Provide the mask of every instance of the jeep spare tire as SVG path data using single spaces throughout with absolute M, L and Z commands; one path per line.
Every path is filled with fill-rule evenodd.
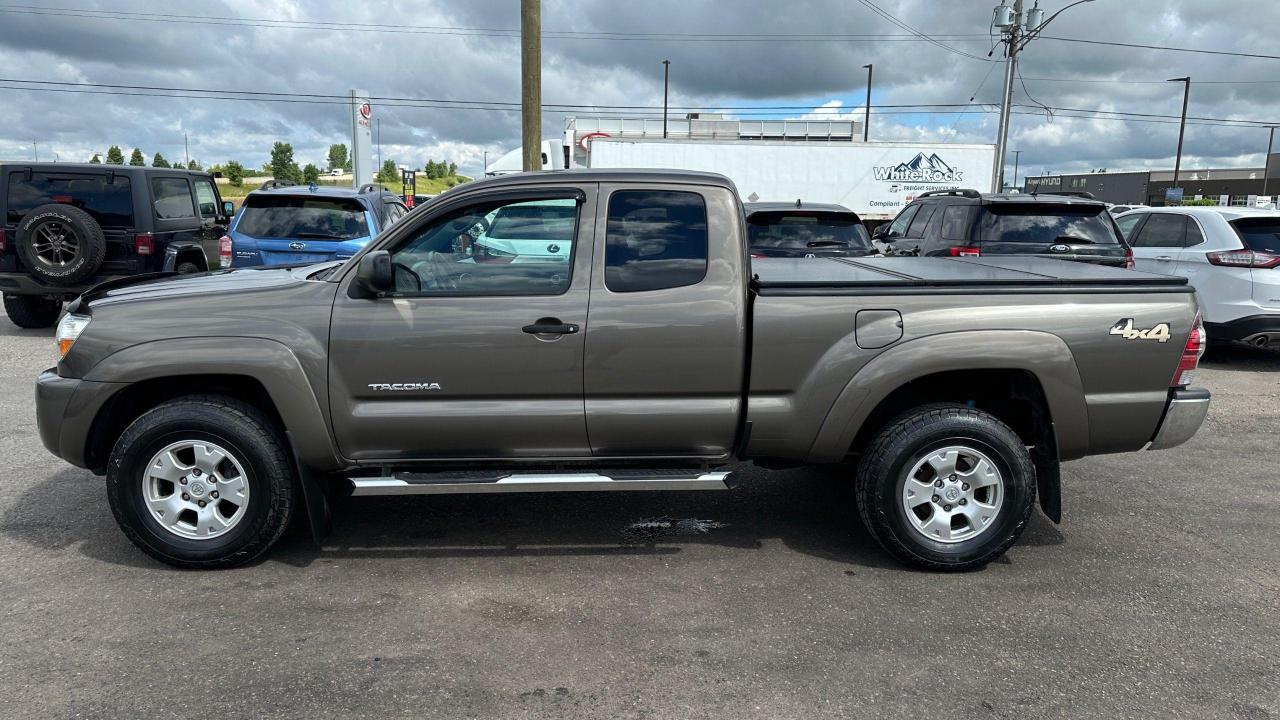
M 98 271 L 105 257 L 106 241 L 100 225 L 86 212 L 73 206 L 61 204 L 47 204 L 34 209 L 19 222 L 17 233 L 17 250 L 22 261 L 31 274 L 42 280 L 53 284 L 68 285 L 80 282 Z

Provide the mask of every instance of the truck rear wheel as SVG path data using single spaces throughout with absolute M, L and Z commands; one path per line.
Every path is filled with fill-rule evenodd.
M 962 406 L 929 404 L 899 415 L 872 440 L 859 465 L 856 482 L 860 514 L 869 532 L 891 554 L 906 564 L 928 570 L 966 570 L 981 567 L 1006 552 L 1018 539 L 1028 522 L 1035 497 L 1035 470 L 1023 441 L 1007 425 L 986 412 Z
M 294 470 L 287 444 L 279 428 L 259 410 L 238 400 L 220 396 L 191 396 L 168 401 L 143 414 L 126 429 L 112 450 L 107 471 L 108 500 L 124 534 L 143 551 L 166 564 L 186 568 L 224 568 L 246 563 L 266 551 L 284 533 L 295 502 Z
M 36 295 L 17 295 L 3 294 L 3 304 L 5 311 L 11 322 L 22 328 L 32 329 L 47 328 L 53 326 L 57 321 L 62 311 L 62 301 L 55 299 L 50 299 Z

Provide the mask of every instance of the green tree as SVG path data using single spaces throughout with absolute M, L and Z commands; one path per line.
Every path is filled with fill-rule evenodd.
M 273 178 L 277 180 L 296 183 L 301 181 L 301 171 L 293 156 L 293 149 L 291 144 L 278 141 L 273 144 L 271 152 L 270 171 Z
M 161 153 L 157 152 L 154 156 L 152 162 L 152 167 L 161 168 L 170 168 L 171 164 L 165 159 Z
M 457 173 L 457 167 L 456 163 L 450 162 L 448 165 L 448 169 L 447 173 L 448 177 L 456 177 Z
M 108 151 L 106 161 L 108 164 L 123 165 L 125 161 L 122 150 L 119 146 L 112 145 Z
M 95 153 L 89 161 L 90 164 L 101 164 L 102 162 L 100 155 L 97 153 Z
M 233 160 L 225 164 L 223 171 L 228 180 L 231 185 L 238 187 L 242 186 L 244 177 L 245 169 L 241 164 Z
M 320 171 L 318 167 L 311 163 L 307 163 L 302 170 L 302 181 L 309 184 L 319 182 Z
M 1187 206 L 1217 206 L 1218 202 L 1216 198 L 1204 197 L 1198 200 L 1194 199 L 1187 199 L 1182 201 L 1180 205 Z
M 203 169 L 200 163 L 194 159 L 190 159 L 187 164 L 187 169 L 190 170 L 201 171 Z
M 328 164 L 327 169 L 329 170 L 346 168 L 349 164 L 349 156 L 347 146 L 341 143 L 330 145 L 328 152 L 327 160 Z
M 146 165 L 145 157 L 140 149 L 135 147 L 132 152 L 128 164 L 132 166 L 142 167 Z
M 386 159 L 377 174 L 375 180 L 380 183 L 391 184 L 399 182 L 401 178 L 400 172 L 395 162 L 391 159 Z

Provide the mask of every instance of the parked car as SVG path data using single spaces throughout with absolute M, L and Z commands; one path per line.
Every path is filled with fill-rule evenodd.
M 342 169 L 338 168 L 334 168 L 329 170 L 328 174 L 335 177 L 343 175 L 346 172 Z
M 208 173 L 176 169 L 93 164 L 0 162 L 0 289 L 8 319 L 24 329 L 50 327 L 58 320 L 64 302 L 103 281 L 162 271 L 185 273 L 204 272 L 217 266 L 218 240 L 224 233 L 233 208 L 221 200 L 214 181 Z
M 1149 207 L 1141 204 L 1117 204 L 1108 206 L 1108 210 L 1114 217 L 1130 210 Z
M 771 259 L 747 266 L 742 205 L 727 177 L 690 171 L 587 171 L 511 174 L 467 183 L 403 219 L 349 262 L 228 272 L 100 288 L 73 303 L 58 331 L 59 362 L 35 383 L 38 426 L 44 446 L 71 463 L 106 475 L 106 496 L 123 531 L 140 549 L 171 565 L 205 568 L 242 564 L 267 550 L 282 534 L 293 512 L 305 512 L 317 536 L 324 532 L 327 490 L 369 495 L 570 491 L 725 489 L 734 463 L 750 458 L 765 466 L 850 462 L 862 522 L 891 555 L 916 567 L 955 570 L 982 566 L 1007 550 L 1026 528 L 1036 497 L 1051 520 L 1060 520 L 1059 462 L 1094 454 L 1171 447 L 1193 436 L 1206 414 L 1209 392 L 1189 387 L 1203 345 L 1195 299 L 1185 279 L 1028 257 Z M 575 222 L 563 222 L 559 212 L 521 216 L 569 252 L 548 263 L 479 262 L 456 241 L 476 220 L 506 207 L 563 207 L 571 200 Z
M 400 197 L 373 184 L 366 185 L 358 189 L 311 185 L 307 186 L 292 185 L 271 180 L 246 197 L 220 248 L 223 266 L 231 267 L 309 264 L 328 260 L 350 258 L 379 233 L 407 213 L 408 209 Z
M 1186 277 L 1195 288 L 1209 337 L 1221 341 L 1239 340 L 1259 346 L 1280 346 L 1280 212 L 1240 207 L 1174 207 L 1141 208 L 1118 216 L 1115 221 L 1132 247 L 1138 270 Z
M 967 189 L 924 192 L 905 207 L 892 222 L 878 227 L 873 237 L 889 255 L 949 256 L 1026 255 L 1128 268 L 1134 267 L 1132 255 L 1102 202 L 1077 195 L 1033 193 L 1001 194 L 984 194 Z
M 755 258 L 776 257 L 806 257 L 863 256 L 877 254 L 871 243 L 870 236 L 858 215 L 848 208 L 833 204 L 804 203 L 798 200 L 793 203 L 756 202 L 744 204 L 751 256 Z

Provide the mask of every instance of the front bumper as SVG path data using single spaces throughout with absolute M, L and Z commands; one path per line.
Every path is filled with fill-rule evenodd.
M 52 368 L 41 373 L 36 382 L 35 397 L 37 427 L 42 443 L 51 453 L 79 467 L 88 467 L 86 456 L 87 442 L 94 421 L 103 407 L 114 394 L 127 385 L 123 383 L 105 383 L 62 377 Z
M 1210 392 L 1202 388 L 1188 388 L 1171 391 L 1164 415 L 1156 432 L 1147 449 L 1152 450 L 1171 448 L 1182 444 L 1195 435 L 1204 421 L 1210 402 Z

